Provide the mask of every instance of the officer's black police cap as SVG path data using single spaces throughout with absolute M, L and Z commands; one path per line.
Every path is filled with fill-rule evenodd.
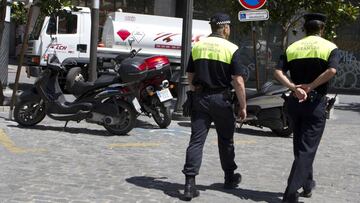
M 224 13 L 217 13 L 211 17 L 210 20 L 209 24 L 214 24 L 218 25 L 227 24 L 231 24 L 231 21 L 230 16 Z
M 327 18 L 325 14 L 319 13 L 308 13 L 304 15 L 305 23 L 306 23 L 313 20 L 317 20 L 325 23 Z

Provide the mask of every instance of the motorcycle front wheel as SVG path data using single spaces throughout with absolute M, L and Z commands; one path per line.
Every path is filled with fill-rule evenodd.
M 37 101 L 25 101 L 19 103 L 15 105 L 14 112 L 14 118 L 16 122 L 23 126 L 28 127 L 33 126 L 37 124 L 43 120 L 46 114 L 45 109 L 45 105 L 41 104 Z
M 136 121 L 136 114 L 134 109 L 129 103 L 122 101 L 117 100 L 119 101 L 116 101 L 118 107 L 119 113 L 119 117 L 118 117 L 120 121 L 117 124 L 113 125 L 108 125 L 104 124 L 105 129 L 109 132 L 115 135 L 125 135 L 129 132 L 135 127 Z
M 154 106 L 155 107 L 154 109 L 155 113 L 152 114 L 153 117 L 155 122 L 157 123 L 160 128 L 166 128 L 170 125 L 171 121 L 171 116 L 170 107 L 167 107 L 157 99 Z

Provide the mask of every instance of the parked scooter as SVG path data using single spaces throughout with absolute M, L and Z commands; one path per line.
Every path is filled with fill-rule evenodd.
M 126 91 L 131 92 L 135 98 L 132 98 L 136 101 L 134 106 L 138 113 L 142 113 L 150 117 L 152 116 L 160 128 L 165 128 L 169 126 L 171 122 L 171 114 L 170 110 L 171 102 L 173 97 L 170 91 L 171 86 L 168 80 L 171 76 L 170 64 L 168 58 L 164 56 L 156 56 L 144 58 L 135 56 L 141 50 L 133 50 L 128 58 L 124 59 L 120 58 L 115 59 L 114 74 L 120 77 L 122 83 L 127 83 L 126 87 Z M 81 87 L 87 84 L 82 77 L 81 68 L 75 67 L 68 72 L 66 86 L 66 90 L 76 96 L 83 94 L 86 89 L 82 88 Z
M 245 124 L 262 128 L 265 127 L 270 128 L 272 132 L 279 136 L 284 137 L 289 137 L 292 133 L 292 129 L 289 124 L 286 107 L 283 105 L 287 95 L 290 93 L 289 89 L 279 84 L 275 84 L 272 82 L 266 82 L 261 88 L 259 92 L 255 90 L 250 89 L 246 89 L 247 105 L 247 118 L 243 121 L 239 123 Z M 234 96 L 234 109 L 237 114 L 239 106 L 236 96 Z
M 55 120 L 66 121 L 65 128 L 68 121 L 78 121 L 85 120 L 90 123 L 96 123 L 105 127 L 111 134 L 122 135 L 126 134 L 135 127 L 136 117 L 136 113 L 133 105 L 130 100 L 123 99 L 132 94 L 122 91 L 127 84 L 119 84 L 120 80 L 118 76 L 110 76 L 101 78 L 93 83 L 83 87 L 85 90 L 75 101 L 71 102 L 66 101 L 63 93 L 60 88 L 58 80 L 59 72 L 64 71 L 64 67 L 60 64 L 56 63 L 56 56 L 54 56 L 51 62 L 36 81 L 33 88 L 24 92 L 18 97 L 14 112 L 14 117 L 16 122 L 23 126 L 33 126 L 42 121 L 46 115 Z

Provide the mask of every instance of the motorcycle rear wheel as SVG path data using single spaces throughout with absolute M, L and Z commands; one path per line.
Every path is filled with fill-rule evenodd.
M 160 128 L 166 128 L 170 125 L 171 121 L 171 114 L 170 107 L 167 107 L 162 103 L 158 100 L 156 103 L 155 108 L 156 109 L 154 109 L 156 113 L 153 113 L 153 117 L 155 122 L 157 123 Z
M 28 127 L 33 126 L 37 124 L 43 120 L 46 115 L 45 109 L 45 105 L 44 104 L 40 106 L 40 103 L 37 101 L 25 101 L 19 103 L 15 105 L 14 112 L 14 118 L 16 122 L 23 126 Z
M 120 122 L 118 124 L 112 125 L 107 125 L 105 124 L 103 125 L 106 130 L 112 134 L 117 135 L 125 135 L 129 132 L 135 127 L 136 121 L 136 114 L 134 108 L 128 103 L 123 101 L 119 101 L 118 99 L 117 103 L 120 115 L 119 118 L 120 118 Z

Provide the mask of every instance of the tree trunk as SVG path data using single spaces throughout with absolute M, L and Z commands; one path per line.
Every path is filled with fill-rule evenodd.
M 7 0 L 3 0 L 1 1 L 0 10 L 0 47 L 2 43 L 2 41 L 3 33 L 5 25 L 6 11 L 7 4 Z M 2 82 L 0 79 L 0 104 L 2 107 L 4 99 L 3 90 Z
M 7 0 L 3 0 L 1 1 L 0 12 L 0 45 L 1 47 L 3 33 L 5 25 L 6 10 L 7 4 Z
M 1 80 L 0 81 L 0 106 L 2 106 L 5 98 L 3 92 L 3 86 Z

